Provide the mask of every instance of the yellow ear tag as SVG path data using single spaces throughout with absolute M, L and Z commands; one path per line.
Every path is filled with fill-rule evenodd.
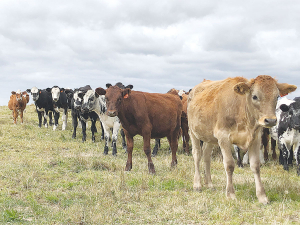
M 128 98 L 128 94 L 125 94 L 123 98 L 125 99 Z

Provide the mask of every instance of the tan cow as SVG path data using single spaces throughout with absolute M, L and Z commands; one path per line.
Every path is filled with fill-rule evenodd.
M 25 110 L 26 106 L 26 105 L 29 101 L 29 96 L 26 91 L 22 92 L 19 89 L 17 92 L 13 91 L 11 92 L 12 94 L 8 103 L 8 108 L 13 111 L 12 112 L 14 123 L 15 125 L 19 114 L 20 112 L 21 123 L 23 123 L 23 111 Z
M 235 199 L 235 193 L 232 182 L 232 177 L 234 169 L 234 160 L 231 153 L 232 143 L 238 146 L 243 150 L 248 150 L 251 170 L 253 171 L 256 185 L 256 192 L 259 202 L 267 204 L 268 200 L 260 177 L 260 170 L 259 151 L 261 143 L 261 134 L 263 127 L 273 127 L 276 123 L 275 109 L 278 97 L 285 95 L 296 90 L 296 86 L 283 83 L 279 83 L 271 77 L 266 75 L 261 75 L 253 79 L 249 80 L 242 77 L 229 78 L 219 81 L 212 81 L 206 80 L 194 87 L 189 95 L 188 104 L 188 120 L 192 144 L 192 148 L 195 166 L 194 185 L 195 190 L 201 190 L 201 179 L 199 169 L 199 163 L 203 153 L 205 168 L 205 181 L 208 187 L 212 187 L 211 175 L 210 171 L 211 153 L 213 145 L 218 144 L 221 149 L 223 157 L 223 162 L 227 176 L 226 194 L 228 198 Z M 200 145 L 204 142 L 203 146 Z

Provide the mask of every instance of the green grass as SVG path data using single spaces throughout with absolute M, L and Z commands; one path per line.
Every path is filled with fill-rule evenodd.
M 29 105 L 24 116 L 24 124 L 13 125 L 11 111 L 5 106 L 0 106 L 0 224 L 156 224 L 300 224 L 300 179 L 296 174 L 295 167 L 288 172 L 283 170 L 277 162 L 271 161 L 261 167 L 261 174 L 266 193 L 271 203 L 266 206 L 258 203 L 255 193 L 254 177 L 248 165 L 243 169 L 235 167 L 234 184 L 237 200 L 228 200 L 225 196 L 226 177 L 219 151 L 213 153 L 212 170 L 212 178 L 215 189 L 209 189 L 204 186 L 202 192 L 194 192 L 193 187 L 194 170 L 193 157 L 183 154 L 181 140 L 179 145 L 178 158 L 178 167 L 170 169 L 171 157 L 167 140 L 162 138 L 162 148 L 157 157 L 153 158 L 156 171 L 155 175 L 148 174 L 147 161 L 142 148 L 143 144 L 141 136 L 136 136 L 133 155 L 133 167 L 131 172 L 124 172 L 127 156 L 121 146 L 121 139 L 117 142 L 118 153 L 117 157 L 112 156 L 110 147 L 109 155 L 103 156 L 104 142 L 100 140 L 100 133 L 96 133 L 96 143 L 91 142 L 90 123 L 88 126 L 87 141 L 82 144 L 80 128 L 77 133 L 77 139 L 72 139 L 71 117 L 69 114 L 67 130 L 61 132 L 61 126 L 55 131 L 50 128 L 38 128 L 37 114 L 33 105 Z M 98 123 L 96 128 L 101 131 Z

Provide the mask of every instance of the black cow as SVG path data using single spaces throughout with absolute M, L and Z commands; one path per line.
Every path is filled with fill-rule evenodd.
M 300 97 L 294 98 L 294 102 L 289 105 L 281 104 L 280 109 L 282 110 L 279 121 L 278 126 L 278 147 L 280 151 L 279 161 L 283 166 L 285 170 L 288 170 L 288 164 L 292 164 L 292 155 L 293 157 L 292 150 L 294 145 L 294 155 L 296 159 L 297 170 L 297 174 L 300 175 Z
M 54 116 L 55 122 L 53 128 L 55 131 L 58 125 L 58 120 L 61 112 L 63 113 L 62 118 L 63 122 L 62 126 L 62 130 L 65 130 L 67 125 L 67 119 L 68 113 L 67 115 L 68 109 L 68 102 L 66 93 L 64 88 L 59 88 L 58 86 L 54 86 L 51 88 L 47 88 L 46 90 L 51 93 L 53 102 Z
M 52 101 L 51 94 L 45 90 L 38 89 L 37 87 L 33 87 L 32 89 L 27 89 L 26 91 L 32 95 L 32 98 L 35 104 L 37 113 L 38 113 L 39 125 L 40 128 L 42 124 L 42 117 L 44 117 L 44 120 L 43 125 L 46 127 L 48 127 L 47 118 L 48 120 L 48 112 L 49 114 L 49 125 L 51 126 L 53 125 L 52 116 L 52 112 L 54 111 Z
M 82 111 L 82 103 L 83 99 L 82 98 L 85 93 L 89 90 L 93 90 L 92 89 L 89 84 L 85 86 L 74 90 L 74 91 L 72 95 L 71 103 L 72 115 L 73 133 L 72 138 L 76 138 L 76 131 L 78 124 L 78 119 L 81 123 L 82 131 L 82 142 L 86 141 L 86 122 L 90 119 L 92 124 L 91 125 L 92 139 L 93 143 L 95 141 L 95 137 L 94 133 L 97 132 L 96 125 L 96 121 L 100 119 L 96 113 L 92 111 L 90 112 L 86 112 Z M 70 91 L 66 90 L 67 95 L 71 96 Z M 102 127 L 102 138 L 103 139 L 104 132 Z

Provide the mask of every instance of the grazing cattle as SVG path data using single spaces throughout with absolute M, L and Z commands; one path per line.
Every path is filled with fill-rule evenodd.
M 41 128 L 42 122 L 42 117 L 44 117 L 43 125 L 46 127 L 48 127 L 47 119 L 49 118 L 49 125 L 52 126 L 53 124 L 52 118 L 53 106 L 52 101 L 51 94 L 45 90 L 38 89 L 37 87 L 33 87 L 32 89 L 27 89 L 27 93 L 31 93 L 32 99 L 34 101 L 36 108 L 36 110 L 38 114 L 39 124 L 38 126 Z M 48 114 L 48 112 L 49 113 L 49 117 Z
M 89 112 L 93 111 L 97 113 L 103 126 L 105 140 L 104 155 L 108 154 L 108 145 L 110 134 L 110 129 L 112 129 L 112 145 L 113 149 L 112 151 L 112 155 L 116 155 L 117 153 L 116 142 L 117 142 L 118 132 L 121 124 L 120 123 L 119 118 L 115 117 L 116 118 L 112 118 L 107 115 L 106 114 L 107 109 L 104 95 L 100 95 L 96 92 L 98 91 L 89 90 L 83 95 L 84 94 L 79 94 L 80 98 L 83 98 L 83 102 L 82 107 L 83 112 Z
M 96 91 L 99 95 L 105 95 L 107 107 L 107 114 L 112 117 L 119 117 L 124 130 L 127 142 L 127 147 L 128 157 L 125 170 L 129 172 L 132 168 L 133 137 L 138 134 L 143 137 L 144 145 L 144 151 L 148 160 L 148 168 L 150 173 L 155 173 L 154 165 L 151 158 L 150 139 L 153 138 L 160 138 L 167 137 L 172 150 L 172 159 L 171 166 L 175 166 L 177 163 L 176 153 L 178 146 L 178 136 L 181 123 L 182 103 L 178 95 L 151 93 L 136 91 L 131 91 L 131 89 L 121 89 L 116 86 L 110 86 L 106 91 L 102 88 L 97 88 Z
M 78 96 L 80 96 L 84 95 L 88 90 L 92 90 L 93 89 L 89 86 L 91 85 L 86 85 L 86 86 L 76 89 L 72 92 L 66 89 L 66 93 L 69 99 L 72 95 L 71 103 L 71 107 L 72 113 L 71 111 L 73 128 L 73 133 L 72 138 L 76 138 L 76 131 L 78 124 L 78 120 L 80 121 L 82 130 L 82 142 L 86 141 L 86 123 L 89 119 L 91 122 L 92 141 L 95 142 L 95 137 L 94 133 L 97 132 L 96 125 L 96 121 L 100 119 L 99 118 L 97 114 L 93 111 L 89 112 L 86 112 L 82 111 L 82 103 L 83 99 Z
M 181 116 L 181 126 L 183 145 L 183 149 L 185 152 L 185 153 L 189 155 L 189 141 L 190 139 L 188 131 L 189 133 L 189 131 L 187 115 L 187 103 L 188 95 L 189 93 L 182 90 L 179 91 L 173 88 L 167 92 L 172 94 L 179 95 L 180 99 L 182 100 L 183 108 Z M 155 139 L 155 145 L 152 152 L 152 156 L 156 156 L 158 151 L 160 147 L 160 139 Z
M 46 90 L 51 93 L 52 97 L 53 106 L 54 112 L 54 121 L 53 130 L 57 130 L 56 129 L 58 125 L 58 120 L 61 112 L 63 113 L 62 115 L 62 119 L 63 123 L 62 126 L 62 130 L 65 130 L 67 125 L 67 119 L 68 113 L 67 115 L 68 109 L 69 109 L 67 96 L 64 88 L 59 88 L 58 86 L 54 86 L 51 88 L 47 88 Z
M 21 123 L 23 123 L 23 111 L 24 111 L 29 100 L 29 95 L 25 92 L 21 92 L 19 89 L 17 92 L 13 91 L 11 92 L 12 94 L 8 103 L 8 108 L 13 111 L 12 112 L 14 124 L 18 123 L 17 122 L 17 118 L 20 112 Z
M 275 108 L 279 95 L 283 96 L 298 88 L 294 85 L 279 83 L 271 77 L 266 75 L 261 75 L 253 79 L 249 80 L 242 77 L 229 78 L 219 81 L 213 81 L 205 80 L 193 88 L 189 95 L 188 104 L 188 114 L 190 133 L 192 144 L 192 148 L 195 166 L 194 189 L 199 190 L 202 188 L 199 167 L 199 163 L 203 153 L 205 168 L 205 180 L 208 187 L 212 187 L 210 167 L 212 146 L 216 144 L 220 146 L 223 157 L 223 162 L 227 177 L 226 194 L 228 198 L 235 199 L 235 192 L 233 187 L 232 178 L 234 167 L 234 160 L 231 152 L 232 144 L 236 145 L 243 150 L 248 150 L 249 153 L 250 167 L 254 174 L 256 189 L 256 194 L 259 202 L 266 204 L 268 201 L 260 176 L 260 169 L 259 152 L 261 141 L 262 127 L 270 128 L 276 124 Z M 201 141 L 205 143 L 201 146 Z
M 293 156 L 293 145 L 294 147 L 294 156 L 296 160 L 297 170 L 297 174 L 300 175 L 300 117 L 300 98 L 294 98 L 294 101 L 288 105 L 284 104 L 281 104 L 280 107 L 281 112 L 279 121 L 277 127 L 278 143 L 278 147 L 280 151 L 280 155 L 279 160 L 283 166 L 285 170 L 288 170 L 288 164 L 292 164 Z

